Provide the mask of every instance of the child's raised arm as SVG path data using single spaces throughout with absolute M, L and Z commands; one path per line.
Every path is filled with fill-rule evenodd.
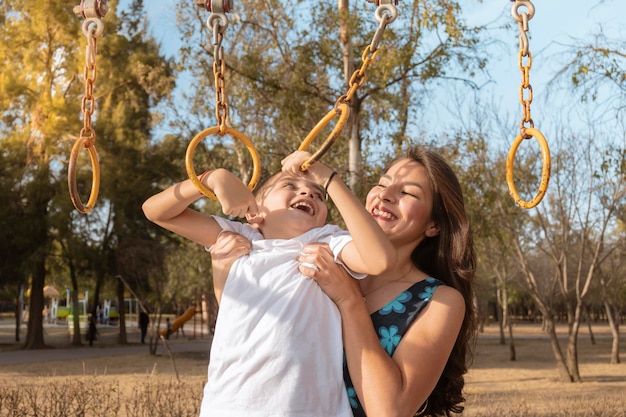
M 204 214 L 188 207 L 203 196 L 188 178 L 147 199 L 142 206 L 144 213 L 149 220 L 164 228 L 207 247 L 213 245 L 221 229 L 217 223 L 210 215 Z M 257 210 L 257 205 L 254 197 L 245 184 L 232 173 L 224 169 L 218 169 L 201 176 L 203 183 L 215 193 L 221 204 L 224 214 L 241 217 L 248 213 L 255 214 Z
M 366 210 L 364 206 L 345 184 L 335 175 L 332 169 L 319 162 L 314 163 L 306 172 L 301 172 L 299 168 L 303 162 L 309 158 L 310 153 L 302 151 L 296 151 L 282 161 L 283 169 L 293 175 L 303 176 L 324 187 L 342 216 L 353 240 L 344 247 L 339 257 L 343 263 L 355 272 L 377 275 L 392 267 L 395 263 L 397 258 L 396 252 L 386 236 L 373 218 Z

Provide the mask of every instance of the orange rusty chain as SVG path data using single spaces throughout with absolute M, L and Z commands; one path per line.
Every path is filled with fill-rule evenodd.
M 348 119 L 350 112 L 349 105 L 354 95 L 357 91 L 364 83 L 366 78 L 365 75 L 366 70 L 376 58 L 378 51 L 378 46 L 387 25 L 396 20 L 398 13 L 396 7 L 398 0 L 366 0 L 371 3 L 375 2 L 377 6 L 375 17 L 379 24 L 371 42 L 365 49 L 362 54 L 362 66 L 352 74 L 349 84 L 347 93 L 339 97 L 333 109 L 323 117 L 305 138 L 300 145 L 298 150 L 305 150 L 318 135 L 321 131 L 335 116 L 339 115 L 339 120 L 325 141 L 315 153 L 301 165 L 301 170 L 306 171 L 310 166 L 321 158 L 330 148 L 343 129 Z
M 541 201 L 546 193 L 550 177 L 550 153 L 546 139 L 539 130 L 534 128 L 530 107 L 533 98 L 532 87 L 529 81 L 529 75 L 532 64 L 532 54 L 530 53 L 527 35 L 528 23 L 535 14 L 535 8 L 530 0 L 512 0 L 513 4 L 511 14 L 518 23 L 520 31 L 519 41 L 520 49 L 518 57 L 519 61 L 519 67 L 522 73 L 522 81 L 519 94 L 523 112 L 523 116 L 520 122 L 520 133 L 513 142 L 506 163 L 506 178 L 510 194 L 516 204 L 521 208 L 528 209 L 536 207 Z M 542 176 L 538 192 L 530 202 L 522 200 L 515 187 L 514 181 L 513 168 L 516 152 L 522 140 L 534 138 L 538 141 L 542 156 Z M 528 9 L 520 13 L 520 8 Z M 527 58 L 526 63 L 523 58 Z
M 244 133 L 227 126 L 228 116 L 228 108 L 225 90 L 225 64 L 222 45 L 223 35 L 228 25 L 228 19 L 226 14 L 232 10 L 232 0 L 196 0 L 197 6 L 205 8 L 211 13 L 207 20 L 207 26 L 213 35 L 212 42 L 214 49 L 213 53 L 214 59 L 213 69 L 215 84 L 216 100 L 215 113 L 217 121 L 217 126 L 207 128 L 194 137 L 188 146 L 185 159 L 187 174 L 194 185 L 202 194 L 217 201 L 216 195 L 200 181 L 193 164 L 193 157 L 197 147 L 207 136 L 215 134 L 221 136 L 228 135 L 241 141 L 247 148 L 252 158 L 253 166 L 253 174 L 249 182 L 248 187 L 251 191 L 255 188 L 260 177 L 260 160 L 257 150 Z
M 81 4 L 73 8 L 74 13 L 85 18 L 82 26 L 82 30 L 88 40 L 86 51 L 86 60 L 84 70 L 84 94 L 81 104 L 81 111 L 83 115 L 83 127 L 80 132 L 79 138 L 75 142 L 71 152 L 68 167 L 68 185 L 70 197 L 75 208 L 83 214 L 90 212 L 94 207 L 98 197 L 100 181 L 100 169 L 97 152 L 95 146 L 96 135 L 92 125 L 92 116 L 96 107 L 96 103 L 93 93 L 93 87 L 96 80 L 97 68 L 96 64 L 97 38 L 101 36 L 103 31 L 103 25 L 101 18 L 105 16 L 108 10 L 107 0 L 81 0 Z M 82 148 L 88 149 L 92 168 L 92 182 L 90 195 L 87 204 L 83 204 L 78 193 L 77 180 L 77 161 L 79 153 Z

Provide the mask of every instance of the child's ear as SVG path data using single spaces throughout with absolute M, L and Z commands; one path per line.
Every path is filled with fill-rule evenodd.
M 438 226 L 436 222 L 431 222 L 426 231 L 425 234 L 428 237 L 434 237 L 439 235 L 440 231 Z
M 249 224 L 253 225 L 257 225 L 257 226 L 264 222 L 264 215 L 261 211 L 257 213 L 246 213 L 246 219 Z

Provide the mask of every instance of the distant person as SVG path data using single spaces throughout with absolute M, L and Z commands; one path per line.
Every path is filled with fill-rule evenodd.
M 167 339 L 169 340 L 170 335 L 172 332 L 172 325 L 169 318 L 166 318 L 166 330 L 165 339 Z
M 141 343 L 145 345 L 145 338 L 147 334 L 147 330 L 149 325 L 149 321 L 150 321 L 148 313 L 142 310 L 139 314 L 139 324 L 141 335 Z
M 96 317 L 92 314 L 91 313 L 88 317 L 88 324 L 87 339 L 89 343 L 89 346 L 92 346 L 94 341 L 97 340 L 97 327 L 96 325 L 97 321 Z

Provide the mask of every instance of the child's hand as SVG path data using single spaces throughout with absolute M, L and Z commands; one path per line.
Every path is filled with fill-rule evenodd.
M 211 174 L 208 179 L 209 184 L 209 188 L 212 188 L 222 207 L 223 213 L 230 216 L 240 217 L 244 217 L 248 214 L 256 215 L 258 211 L 256 200 L 252 193 L 244 183 L 233 174 L 225 170 L 219 170 Z
M 320 162 L 316 162 L 310 166 L 308 170 L 303 172 L 299 169 L 303 163 L 311 157 L 311 153 L 304 151 L 295 151 L 281 161 L 282 167 L 282 171 L 287 173 L 295 177 L 303 177 L 320 185 L 323 186 L 330 175 L 332 174 L 333 170 Z

